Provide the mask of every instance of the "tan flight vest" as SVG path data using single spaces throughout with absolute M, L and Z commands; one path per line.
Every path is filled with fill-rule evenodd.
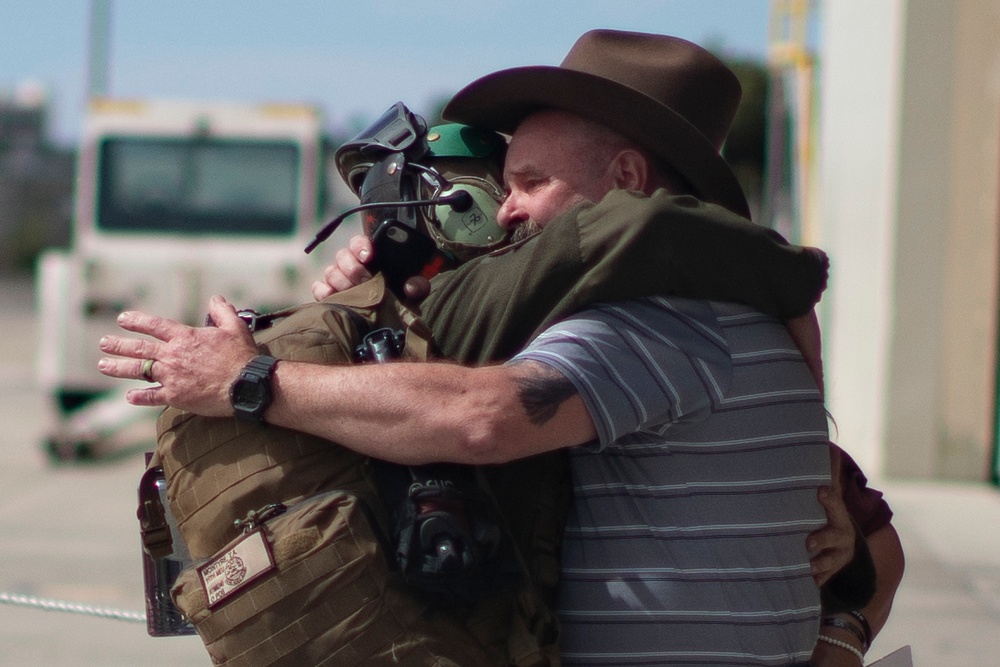
M 484 483 L 500 507 L 530 576 L 520 588 L 496 595 L 468 609 L 431 610 L 391 566 L 381 541 L 389 522 L 366 458 L 328 441 L 271 425 L 254 426 L 229 418 L 203 418 L 169 407 L 159 418 L 157 454 L 167 479 L 170 510 L 194 560 L 226 554 L 241 532 L 233 524 L 278 501 L 290 509 L 260 523 L 276 567 L 212 605 L 195 567 L 183 572 L 174 590 L 176 604 L 191 619 L 216 665 L 558 665 L 558 628 L 551 605 L 558 576 L 558 550 L 570 494 L 565 456 L 558 452 L 481 470 Z M 782 318 L 809 312 L 826 283 L 826 261 L 822 253 L 789 246 L 777 235 L 712 205 L 660 193 L 648 198 L 618 190 L 596 205 L 585 206 L 553 221 L 536 238 L 470 262 L 435 279 L 431 295 L 416 312 L 401 307 L 378 279 L 321 302 L 291 309 L 255 337 L 262 352 L 287 360 L 327 364 L 350 362 L 358 336 L 357 316 L 374 325 L 407 328 L 407 357 L 424 360 L 436 350 L 446 358 L 471 364 L 507 359 L 548 324 L 592 302 L 660 294 L 742 301 Z
M 215 664 L 232 665 L 286 664 L 291 665 L 558 665 L 555 617 L 530 584 L 494 597 L 472 609 L 434 610 L 405 584 L 388 559 L 383 540 L 391 521 L 373 480 L 368 459 L 324 439 L 273 426 L 251 426 L 233 419 L 211 419 L 168 408 L 158 421 L 158 453 L 167 481 L 170 510 L 194 560 L 202 560 L 224 551 L 241 534 L 234 521 L 279 501 L 290 509 L 262 524 L 277 568 L 213 608 L 195 568 L 183 572 L 174 588 L 175 602 L 195 626 Z M 379 278 L 321 303 L 293 308 L 255 336 L 261 351 L 281 359 L 325 364 L 349 362 L 358 339 L 357 314 L 373 324 L 407 327 L 408 358 L 427 358 L 421 328 L 397 303 Z

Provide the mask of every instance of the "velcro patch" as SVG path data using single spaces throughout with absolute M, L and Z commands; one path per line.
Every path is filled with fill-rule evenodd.
M 258 529 L 251 532 L 237 542 L 230 548 L 198 568 L 198 574 L 207 599 L 209 608 L 213 608 L 253 581 L 274 569 L 275 565 L 269 544 L 262 531 Z

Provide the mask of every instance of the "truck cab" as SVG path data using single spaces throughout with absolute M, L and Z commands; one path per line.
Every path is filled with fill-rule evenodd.
M 123 397 L 129 383 L 104 377 L 97 370 L 99 337 L 117 329 L 116 317 L 122 310 L 142 310 L 197 326 L 203 325 L 209 297 L 221 293 L 238 306 L 263 312 L 309 299 L 308 285 L 319 272 L 317 260 L 303 252 L 323 211 L 324 151 L 320 113 L 309 106 L 289 104 L 240 105 L 215 103 L 95 99 L 90 102 L 79 146 L 74 199 L 72 239 L 69 250 L 48 250 L 39 257 L 37 292 L 40 317 L 39 379 L 51 405 L 51 428 L 46 444 L 50 457 L 61 460 L 97 455 L 153 438 L 152 421 L 158 411 L 128 405 Z

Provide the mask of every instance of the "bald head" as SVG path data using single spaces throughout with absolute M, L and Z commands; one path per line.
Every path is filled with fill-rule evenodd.
M 659 187 L 669 186 L 663 170 L 635 143 L 608 128 L 574 114 L 557 110 L 543 110 L 527 116 L 513 133 L 506 157 L 504 173 L 508 196 L 497 218 L 506 229 L 529 224 L 542 227 L 555 216 L 584 201 L 597 202 L 614 188 L 635 190 L 649 194 Z

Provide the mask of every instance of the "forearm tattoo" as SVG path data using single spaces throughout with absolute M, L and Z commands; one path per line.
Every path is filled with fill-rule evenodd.
M 518 397 L 531 423 L 535 425 L 543 425 L 553 417 L 561 404 L 577 393 L 575 387 L 563 374 L 548 366 L 536 362 L 524 361 L 515 364 L 517 371 L 514 377 L 518 390 Z

